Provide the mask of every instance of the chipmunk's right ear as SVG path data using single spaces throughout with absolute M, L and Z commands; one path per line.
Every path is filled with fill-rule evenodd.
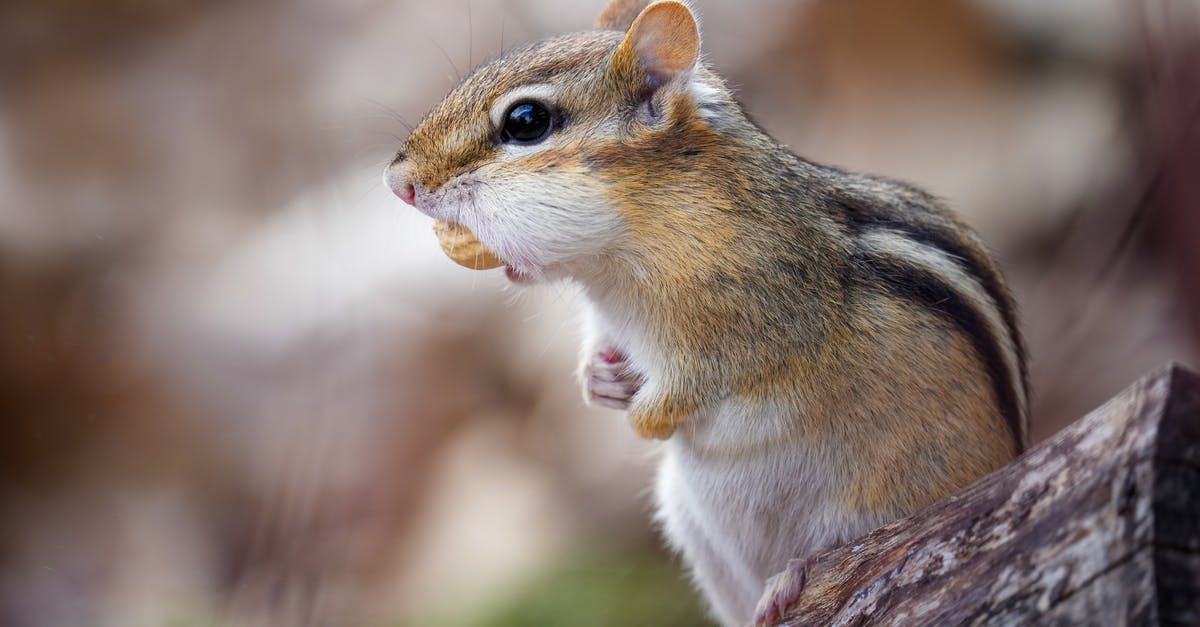
M 666 0 L 652 3 L 640 12 L 629 28 L 625 38 L 618 48 L 612 60 L 612 69 L 619 76 L 630 78 L 641 83 L 640 91 L 645 94 L 651 94 L 663 86 L 690 72 L 696 64 L 699 56 L 700 38 L 696 18 L 686 4 L 673 0 Z M 604 13 L 621 3 L 621 0 L 615 0 Z

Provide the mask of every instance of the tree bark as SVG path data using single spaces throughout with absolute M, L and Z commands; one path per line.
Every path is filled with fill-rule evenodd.
M 818 555 L 810 566 L 806 587 L 798 601 L 784 612 L 785 625 L 1200 625 L 1200 378 L 1176 365 L 1147 377 L 1003 469 L 916 514 L 887 525 L 858 540 Z

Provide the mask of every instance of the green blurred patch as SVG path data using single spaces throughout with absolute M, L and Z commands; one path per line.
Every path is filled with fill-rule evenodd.
M 653 626 L 660 627 L 692 627 L 712 625 L 686 577 L 683 567 L 661 554 L 591 552 L 576 556 L 542 574 L 514 587 L 511 594 L 484 607 L 478 614 L 464 620 L 436 621 L 428 624 L 449 625 L 456 627 L 621 627 Z

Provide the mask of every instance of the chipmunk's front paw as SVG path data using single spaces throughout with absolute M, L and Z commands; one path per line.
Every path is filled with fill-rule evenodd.
M 812 558 L 790 560 L 786 569 L 767 580 L 764 594 L 755 611 L 754 627 L 766 627 L 778 624 L 787 609 L 798 600 L 805 587 L 809 571 L 813 562 Z
M 593 355 L 584 368 L 584 376 L 587 401 L 594 404 L 615 409 L 624 410 L 629 408 L 630 402 L 635 393 L 641 388 L 643 381 L 640 375 L 630 370 L 627 358 L 622 352 L 610 347 L 603 347 Z

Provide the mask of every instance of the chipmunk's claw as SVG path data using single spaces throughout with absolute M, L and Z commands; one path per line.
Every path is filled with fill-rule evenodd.
M 754 627 L 766 627 L 779 624 L 786 610 L 798 600 L 805 587 L 809 571 L 813 563 L 812 558 L 790 560 L 785 570 L 768 579 L 764 594 L 755 611 Z

